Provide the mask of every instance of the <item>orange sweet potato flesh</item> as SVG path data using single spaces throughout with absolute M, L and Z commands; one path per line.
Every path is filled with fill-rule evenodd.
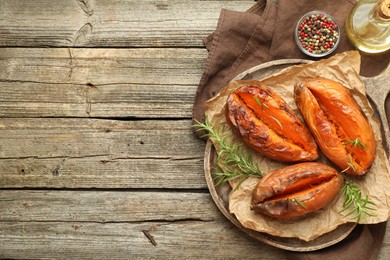
M 247 145 L 262 154 L 274 160 L 285 162 L 293 162 L 312 161 L 318 159 L 318 153 L 317 146 L 312 136 L 309 131 L 303 123 L 281 97 L 273 91 L 261 85 L 248 84 L 239 88 L 230 94 L 226 106 L 226 114 L 227 122 L 231 127 L 242 139 Z M 252 80 L 247 83 L 254 83 Z
M 343 178 L 341 174 L 333 168 L 324 164 L 316 162 L 303 162 L 272 171 L 264 177 L 260 179 L 252 194 L 252 198 L 251 209 L 258 213 L 281 219 L 290 219 L 302 216 L 322 208 L 326 206 L 336 198 L 343 184 Z
M 322 152 L 336 165 L 344 172 L 354 175 L 364 175 L 369 169 L 376 156 L 376 144 L 373 131 L 366 117 L 347 88 L 340 84 L 331 80 L 320 78 L 306 80 L 296 85 L 294 89 L 295 97 L 295 101 Z M 359 140 L 359 144 L 352 144 L 353 140 Z

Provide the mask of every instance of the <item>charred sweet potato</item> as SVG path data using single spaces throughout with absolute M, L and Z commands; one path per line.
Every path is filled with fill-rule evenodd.
M 317 146 L 309 131 L 303 123 L 281 97 L 273 91 L 263 86 L 259 85 L 257 81 L 238 81 L 237 84 L 243 85 L 231 93 L 226 104 L 226 114 L 227 122 L 231 127 L 242 139 L 247 145 L 262 154 L 274 160 L 285 162 L 291 162 L 312 161 L 318 158 L 318 153 Z
M 343 184 L 343 178 L 341 174 L 333 168 L 324 164 L 316 162 L 303 162 L 272 171 L 261 179 L 259 181 L 252 194 L 252 198 L 251 209 L 258 213 L 281 219 L 289 219 L 301 216 L 322 208 L 329 204 L 337 195 Z
M 335 164 L 343 171 L 355 175 L 364 175 L 369 169 L 376 156 L 376 143 L 372 128 L 363 112 L 347 88 L 340 84 L 331 80 L 320 78 L 307 80 L 295 85 L 294 91 L 295 95 L 295 101 L 322 152 Z

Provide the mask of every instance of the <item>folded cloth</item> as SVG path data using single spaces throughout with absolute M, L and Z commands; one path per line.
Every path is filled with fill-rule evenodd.
M 351 0 L 327 1 L 320 0 L 316 1 L 308 0 L 293 1 L 285 0 L 274 1 L 268 0 L 260 0 L 245 12 L 239 12 L 222 9 L 215 32 L 204 39 L 204 43 L 209 53 L 206 63 L 204 72 L 201 78 L 196 94 L 193 109 L 193 122 L 204 121 L 204 105 L 206 101 L 214 96 L 230 81 L 236 76 L 247 69 L 265 62 L 278 59 L 295 58 L 316 60 L 303 54 L 296 45 L 293 35 L 295 25 L 301 16 L 307 12 L 314 10 L 322 10 L 327 12 L 335 18 L 341 30 L 340 44 L 333 54 L 355 49 L 346 38 L 345 27 L 346 16 L 356 1 Z M 376 259 L 383 241 L 386 228 L 386 222 L 373 225 L 360 225 L 345 239 L 336 245 L 317 251 L 305 253 L 286 252 L 286 258 L 291 259 L 321 259 L 325 258 L 340 259 Z M 379 55 L 366 55 L 362 52 L 361 76 L 373 76 L 378 74 L 388 66 L 390 59 L 390 52 Z M 195 136 L 199 137 L 204 133 L 194 132 Z
M 193 120 L 204 121 L 204 103 L 212 97 L 236 76 L 247 69 L 268 61 L 280 59 L 295 58 L 316 60 L 302 53 L 296 45 L 293 34 L 295 26 L 301 16 L 307 12 L 314 10 L 324 10 L 333 16 L 338 23 L 341 31 L 340 44 L 333 54 L 355 49 L 351 44 L 346 36 L 345 27 L 346 16 L 355 3 L 351 0 L 329 1 L 322 1 L 302 0 L 298 1 L 280 0 L 278 6 L 273 0 L 260 0 L 246 12 L 239 12 L 222 9 L 215 32 L 204 39 L 204 43 L 209 52 L 205 67 L 196 94 L 193 109 Z M 361 76 L 373 76 L 378 74 L 388 66 L 390 59 L 390 51 L 384 54 L 376 55 L 367 55 L 361 53 L 362 60 L 361 71 Z M 201 136 L 202 132 L 196 132 L 196 136 Z
M 337 244 L 327 248 L 307 253 L 290 252 L 286 252 L 286 258 L 290 260 L 316 260 L 322 259 L 343 260 L 347 259 L 360 260 L 373 260 L 377 259 L 384 237 L 386 228 L 386 223 L 378 223 L 380 224 L 368 225 L 358 225 L 347 238 Z
M 239 12 L 222 9 L 216 31 L 204 40 L 204 42 L 209 51 L 204 72 L 201 78 L 199 86 L 196 93 L 193 109 L 193 120 L 203 121 L 204 113 L 204 103 L 211 98 L 233 78 L 241 72 L 254 66 L 270 60 L 269 54 L 271 46 L 277 11 L 277 6 L 272 2 L 260 1 L 246 12 Z M 199 137 L 203 134 L 199 132 L 195 132 Z

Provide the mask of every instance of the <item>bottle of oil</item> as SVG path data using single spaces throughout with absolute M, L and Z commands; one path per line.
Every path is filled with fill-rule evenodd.
M 346 30 L 349 40 L 360 50 L 367 53 L 379 53 L 384 52 L 390 49 L 390 0 L 360 0 L 349 13 L 346 22 Z

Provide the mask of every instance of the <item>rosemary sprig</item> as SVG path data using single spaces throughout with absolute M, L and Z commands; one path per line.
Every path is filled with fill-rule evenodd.
M 348 167 L 340 172 L 343 173 L 349 170 L 349 169 L 353 169 L 351 170 L 356 171 L 356 169 L 352 162 L 348 162 L 347 165 L 348 163 Z
M 213 179 L 216 183 L 215 184 L 216 187 L 218 187 L 229 181 L 239 178 L 241 178 L 234 189 L 237 189 L 244 181 L 250 177 L 262 178 L 261 177 L 258 173 L 254 174 L 249 174 L 238 171 L 226 170 L 221 170 L 221 168 L 218 168 L 222 171 L 218 172 L 214 172 L 212 173 L 213 177 Z
M 255 100 L 263 110 L 263 106 L 264 107 L 268 108 L 268 105 L 260 101 L 257 96 L 253 96 L 253 97 Z
M 265 108 L 263 107 L 269 108 L 268 105 L 260 101 L 257 96 L 253 96 L 253 97 L 255 100 L 259 105 L 263 110 Z M 275 121 L 277 122 L 281 129 L 283 129 L 283 127 L 281 123 L 276 117 L 269 115 L 267 115 Z
M 359 147 L 365 150 L 369 150 L 368 149 L 362 142 L 359 138 L 355 138 L 357 139 L 349 140 L 344 141 L 344 143 L 345 145 L 352 144 L 352 145 L 354 148 L 355 150 L 358 146 Z
M 198 127 L 197 131 L 205 131 L 208 133 L 204 135 L 212 138 L 215 142 L 219 144 L 219 151 L 217 152 L 219 164 L 223 166 L 220 172 L 214 172 L 213 174 L 217 180 L 216 186 L 221 185 L 231 180 L 238 178 L 242 178 L 236 187 L 236 188 L 245 180 L 250 177 L 256 177 L 260 178 L 264 176 L 260 169 L 258 164 L 254 162 L 251 154 L 244 154 L 239 148 L 241 144 L 236 144 L 232 145 L 227 143 L 226 137 L 222 137 L 219 129 L 213 129 L 207 117 L 204 123 L 197 121 L 193 127 Z
M 297 198 L 292 199 L 299 204 L 299 205 L 305 209 L 307 209 L 307 207 L 302 201 Z
M 350 181 L 346 180 L 343 188 L 343 192 L 345 199 L 343 206 L 343 209 L 338 213 L 341 213 L 349 209 L 350 211 L 344 216 L 351 216 L 352 214 L 352 219 L 356 219 L 358 223 L 362 217 L 371 216 L 375 216 L 370 212 L 376 210 L 372 207 L 376 205 L 367 197 L 369 195 L 363 196 L 361 191 L 359 187 L 355 184 Z

